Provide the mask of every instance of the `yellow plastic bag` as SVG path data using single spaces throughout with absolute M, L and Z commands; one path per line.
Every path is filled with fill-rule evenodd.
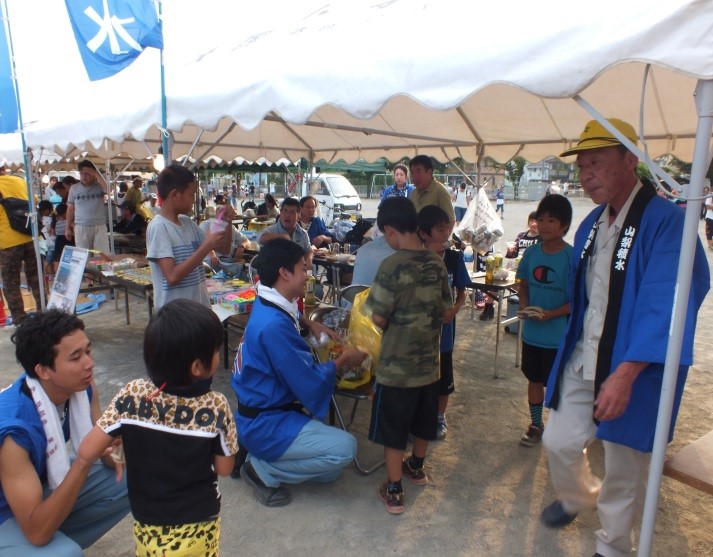
M 374 324 L 369 313 L 365 309 L 365 303 L 369 293 L 368 289 L 356 295 L 352 308 L 348 330 L 347 344 L 367 352 L 371 359 L 371 367 L 364 372 L 360 378 L 355 380 L 341 379 L 338 383 L 339 388 L 353 389 L 368 383 L 373 375 L 380 356 L 382 333 L 381 329 Z

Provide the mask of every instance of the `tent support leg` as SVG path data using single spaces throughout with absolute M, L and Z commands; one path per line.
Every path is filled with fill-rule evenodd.
M 713 80 L 699 80 L 695 91 L 698 120 L 689 193 L 693 200 L 687 203 L 674 302 L 672 323 L 669 334 L 663 381 L 657 420 L 656 430 L 643 514 L 638 557 L 648 557 L 651 553 L 666 447 L 667 446 L 687 308 L 689 298 L 696 243 L 698 236 L 699 216 L 702 203 L 703 185 L 709 158 L 709 148 L 713 126 Z

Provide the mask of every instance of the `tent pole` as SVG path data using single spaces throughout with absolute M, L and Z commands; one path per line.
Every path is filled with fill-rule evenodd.
M 0 10 L 0 15 L 6 20 L 7 44 L 9 50 L 14 94 L 17 102 L 17 117 L 22 145 L 23 159 L 29 205 L 28 219 L 30 223 L 36 259 L 36 263 L 38 274 L 40 304 L 43 311 L 46 306 L 47 294 L 44 289 L 43 270 L 39 245 L 39 233 L 40 229 L 32 187 L 32 152 L 27 146 L 21 104 L 19 82 L 15 65 L 15 56 L 9 14 L 7 7 L 7 1 L 3 0 Z M 5 31 L 0 24 L 0 33 Z M 28 280 L 28 289 L 31 289 Z
M 115 190 L 114 182 L 111 178 L 111 167 L 110 160 L 105 159 L 105 179 L 107 183 L 111 188 L 111 189 L 107 196 L 107 211 L 109 230 L 109 238 L 111 255 L 115 255 L 113 220 L 113 212 L 112 208 L 113 202 L 113 196 L 112 194 Z
M 469 183 L 477 188 L 478 184 L 471 179 L 464 171 L 464 170 L 457 165 L 447 154 L 443 148 L 441 150 L 448 160 L 465 179 Z
M 646 163 L 653 176 L 656 176 L 667 183 L 672 189 L 678 189 L 679 185 L 673 179 L 673 178 L 648 156 L 648 153 L 641 150 L 616 128 L 600 113 L 591 105 L 579 95 L 576 95 L 572 98 L 606 129 L 642 161 Z
M 22 137 L 23 149 L 25 153 L 24 157 L 26 178 L 29 197 L 30 213 L 30 218 L 34 248 L 38 273 L 38 280 L 40 293 L 41 311 L 45 309 L 48 299 L 48 294 L 45 290 L 44 275 L 39 244 L 40 222 L 32 191 L 33 174 L 31 171 L 32 157 L 32 153 L 31 149 L 26 148 L 24 128 L 21 135 Z M 31 291 L 29 280 L 27 286 Z M 19 97 L 18 99 L 18 107 L 19 105 Z
M 173 145 L 169 140 L 167 125 L 167 105 L 165 81 L 164 49 L 160 48 L 160 94 L 162 147 L 165 167 L 170 166 L 172 159 L 172 155 L 171 150 Z M 158 18 L 162 36 L 163 34 L 163 23 L 162 0 L 158 0 Z
M 691 283 L 696 243 L 698 238 L 699 216 L 702 203 L 703 185 L 709 157 L 709 145 L 713 128 L 713 80 L 699 80 L 695 92 L 698 119 L 689 194 L 694 198 L 687 203 L 676 284 L 676 295 L 674 299 L 673 316 L 669 335 L 659 409 L 643 514 L 638 556 L 647 557 L 651 554 L 656 516 L 666 447 L 668 443 L 668 439 L 683 336 Z

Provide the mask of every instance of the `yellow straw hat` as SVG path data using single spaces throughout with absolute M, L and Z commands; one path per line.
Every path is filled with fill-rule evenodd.
M 561 157 L 572 155 L 582 151 L 621 145 L 621 142 L 615 137 L 600 123 L 596 120 L 590 120 L 586 125 L 583 132 L 580 135 L 580 140 L 577 145 L 561 153 Z M 628 123 L 616 118 L 612 118 L 607 120 L 628 139 L 636 145 L 638 137 L 633 127 Z

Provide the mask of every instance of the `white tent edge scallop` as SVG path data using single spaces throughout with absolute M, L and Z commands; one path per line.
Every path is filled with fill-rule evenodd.
M 373 160 L 383 157 L 391 161 L 426 153 L 443 162 L 458 156 L 475 163 L 487 155 L 502 163 L 519 154 L 533 162 L 558 153 L 576 141 L 587 114 L 571 98 L 577 93 L 608 115 L 628 120 L 644 133 L 651 156 L 671 153 L 688 162 L 692 159 L 696 117 L 691 101 L 697 79 L 713 78 L 713 6 L 702 0 L 666 0 L 655 4 L 641 0 L 618 3 L 607 0 L 583 22 L 573 16 L 570 2 L 552 0 L 536 7 L 510 0 L 487 6 L 471 5 L 453 0 L 374 4 L 363 0 L 325 4 L 310 0 L 281 13 L 275 0 L 249 10 L 251 25 L 229 25 L 234 18 L 246 22 L 243 3 L 209 0 L 199 14 L 184 0 L 164 3 L 168 126 L 175 136 L 174 156 L 267 159 Z M 156 153 L 161 134 L 157 52 L 149 49 L 126 71 L 101 82 L 88 82 L 71 39 L 52 47 L 63 66 L 37 69 L 37 36 L 43 36 L 42 22 L 26 14 L 38 11 L 39 0 L 9 0 L 28 147 L 63 153 L 88 151 L 109 159 L 120 154 L 143 158 Z M 387 44 L 365 38 L 390 35 L 397 20 L 414 36 L 430 35 L 433 29 L 448 28 L 450 40 Z M 42 5 L 54 33 L 66 17 L 62 7 Z M 643 76 L 648 63 L 652 68 L 645 88 L 643 118 L 640 122 Z M 68 79 L 73 74 L 72 86 L 47 89 L 46 84 Z M 493 22 L 479 28 L 477 38 L 468 32 L 475 20 Z M 214 22 L 209 34 L 194 31 L 207 22 Z M 617 20 L 605 7 L 616 6 Z

